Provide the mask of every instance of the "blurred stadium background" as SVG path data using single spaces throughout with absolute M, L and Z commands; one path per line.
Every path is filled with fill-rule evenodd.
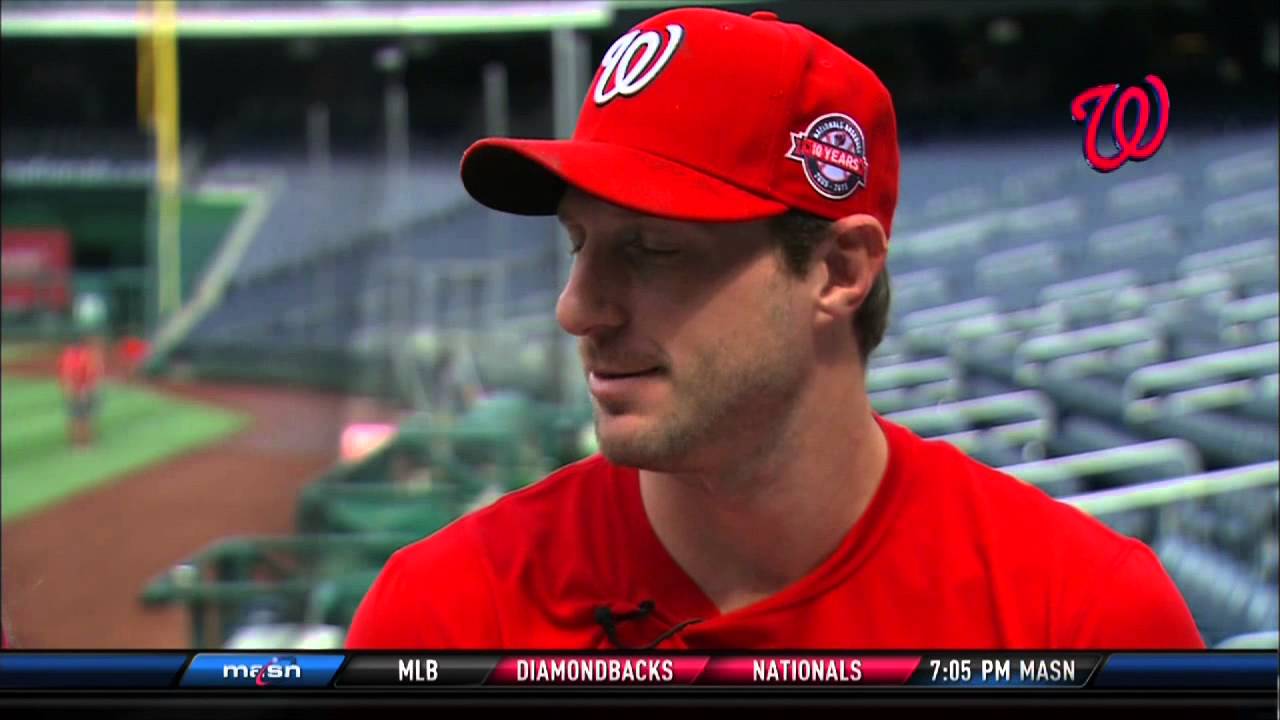
M 589 410 L 574 351 L 551 316 L 566 257 L 554 220 L 502 217 L 470 202 L 456 176 L 461 149 L 483 135 L 567 136 L 598 58 L 617 35 L 668 2 L 565 2 L 96 2 L 4 0 L 3 11 L 3 598 L 9 634 L 23 647 L 338 647 L 352 612 L 388 554 L 467 511 L 592 451 Z M 814 28 L 876 69 L 896 97 L 903 147 L 903 186 L 890 259 L 894 290 L 892 325 L 868 380 L 876 409 L 926 436 L 940 437 L 1151 544 L 1180 586 L 1211 646 L 1277 646 L 1278 368 L 1276 81 L 1280 43 L 1275 4 L 1100 0 L 849 2 L 759 0 L 733 9 L 769 9 Z M 1172 127 L 1155 158 L 1103 176 L 1087 168 L 1068 104 L 1080 90 L 1105 82 L 1136 84 L 1149 72 L 1162 76 L 1172 95 Z M 110 338 L 141 337 L 149 349 L 141 380 L 111 370 L 98 446 L 78 454 L 67 449 L 50 357 L 86 323 Z

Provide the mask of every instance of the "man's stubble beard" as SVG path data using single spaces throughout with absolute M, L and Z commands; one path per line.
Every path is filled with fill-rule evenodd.
M 775 332 L 761 333 L 759 343 L 725 340 L 686 359 L 677 373 L 666 377 L 672 384 L 670 402 L 640 430 L 623 433 L 601 432 L 601 407 L 595 406 L 595 428 L 600 451 L 612 464 L 660 472 L 685 471 L 763 449 L 776 435 L 801 391 L 806 372 L 795 353 L 787 350 L 788 335 L 781 325 L 783 315 L 778 307 L 768 314 Z

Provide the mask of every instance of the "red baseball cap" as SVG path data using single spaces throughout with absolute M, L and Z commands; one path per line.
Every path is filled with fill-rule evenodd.
M 889 232 L 898 197 L 899 159 L 895 114 L 890 94 L 872 70 L 812 31 L 763 11 L 747 16 L 722 10 L 686 8 L 668 11 L 647 19 L 617 40 L 607 51 L 587 93 L 571 140 L 488 138 L 475 143 L 464 154 L 461 165 L 462 184 L 477 201 L 493 209 L 524 215 L 554 215 L 567 184 L 615 204 L 648 215 L 688 221 L 727 222 L 763 219 L 795 209 L 832 220 L 859 212 L 874 215 Z

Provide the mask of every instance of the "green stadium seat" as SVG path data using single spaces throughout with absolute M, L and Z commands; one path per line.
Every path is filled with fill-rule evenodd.
M 1139 311 L 1146 303 L 1146 298 L 1140 298 L 1136 309 L 1131 311 L 1126 308 L 1122 300 L 1124 293 L 1130 292 L 1141 284 L 1141 276 L 1131 268 L 1069 280 L 1045 286 L 1040 292 L 1039 301 L 1042 306 L 1052 307 L 1062 314 L 1066 321 L 1074 326 L 1101 324 L 1112 321 L 1131 318 L 1125 313 Z
M 1220 412 L 1201 412 L 1187 415 L 1170 415 L 1164 414 L 1142 425 L 1146 433 L 1157 436 L 1182 438 L 1194 443 L 1203 454 L 1207 462 L 1219 467 L 1241 466 L 1276 459 L 1280 454 L 1280 439 L 1277 435 L 1275 425 L 1247 420 Z
M 1270 234 L 1274 234 L 1277 226 L 1277 215 L 1276 210 L 1277 188 L 1274 186 L 1213 202 L 1205 208 L 1203 215 L 1205 236 L 1230 240 Z
M 1181 175 L 1176 172 L 1169 172 L 1154 176 L 1128 181 L 1111 187 L 1107 192 L 1105 198 L 1105 208 L 1108 216 L 1114 219 L 1123 219 L 1139 217 L 1152 213 L 1176 209 L 1185 201 L 1185 184 Z
M 1280 343 L 1266 343 L 1144 367 L 1133 372 L 1124 383 L 1122 391 L 1126 417 L 1131 423 L 1143 423 L 1159 417 L 1178 415 L 1247 400 L 1240 391 L 1241 386 L 1230 384 L 1238 380 L 1261 381 L 1269 375 L 1274 375 L 1280 359 Z M 1168 396 L 1179 391 L 1200 389 L 1212 385 L 1221 386 L 1214 391 L 1202 390 L 1198 393 L 1176 395 L 1173 407 L 1169 407 Z M 1265 382 L 1257 387 L 1264 389 Z
M 1207 165 L 1204 172 L 1207 186 L 1212 193 L 1221 196 L 1259 188 L 1273 182 L 1276 176 L 1276 153 L 1273 147 L 1239 153 L 1215 159 Z
M 1280 648 L 1280 631 L 1271 630 L 1246 633 L 1226 638 L 1213 647 L 1217 650 L 1272 650 Z
M 1277 267 L 1277 240 L 1272 237 L 1218 247 L 1190 255 L 1179 262 L 1177 270 L 1180 277 L 1190 279 L 1211 271 L 1225 272 L 1235 286 L 1274 286 L 1280 273 Z
M 1001 231 L 1006 235 L 1021 238 L 1028 242 L 1054 239 L 1075 234 L 1085 216 L 1085 207 L 1083 201 L 1076 197 L 1058 197 L 1047 201 L 1014 209 L 1006 212 L 999 225 Z
M 353 608 L 351 597 L 363 582 L 364 588 L 393 552 L 421 537 L 415 533 L 312 535 L 228 538 L 213 544 L 153 579 L 144 590 L 141 598 L 146 606 L 185 605 L 191 618 L 192 647 L 218 647 L 239 628 L 249 625 L 314 622 L 320 624 L 345 625 L 344 613 Z M 332 601 L 315 595 L 318 589 L 325 591 L 330 581 L 337 583 Z M 326 609 L 317 613 L 308 609 L 317 603 Z
M 1097 230 L 1088 238 L 1086 248 L 1087 258 L 1093 268 L 1116 270 L 1131 268 L 1140 274 L 1145 282 L 1162 282 L 1172 279 L 1175 273 L 1175 264 L 1183 252 L 1173 221 L 1168 215 L 1160 215 Z
M 1133 445 L 1128 445 L 1022 463 L 1000 469 L 1035 485 L 1071 478 L 1082 480 L 1104 487 L 1142 483 L 1156 480 L 1194 475 L 1202 470 L 1202 461 L 1196 448 L 1187 441 L 1164 439 Z
M 1064 333 L 1045 335 L 1029 339 L 1018 347 L 1013 358 L 1015 376 L 1020 384 L 1029 387 L 1037 387 L 1045 374 L 1053 374 L 1059 377 L 1077 377 L 1140 367 L 1164 358 L 1165 348 L 1159 329 L 1154 323 L 1144 319 L 1122 321 Z

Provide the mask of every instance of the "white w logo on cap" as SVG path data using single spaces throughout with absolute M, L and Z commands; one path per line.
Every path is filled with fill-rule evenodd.
M 636 29 L 619 38 L 606 53 L 601 64 L 602 70 L 593 92 L 593 99 L 597 105 L 604 105 L 618 95 L 627 96 L 635 95 L 652 81 L 670 60 L 682 40 L 684 29 L 681 25 L 671 24 L 665 27 L 669 37 L 659 56 L 659 50 L 663 45 L 663 36 L 656 30 L 641 31 Z M 637 52 L 643 53 L 637 58 Z

